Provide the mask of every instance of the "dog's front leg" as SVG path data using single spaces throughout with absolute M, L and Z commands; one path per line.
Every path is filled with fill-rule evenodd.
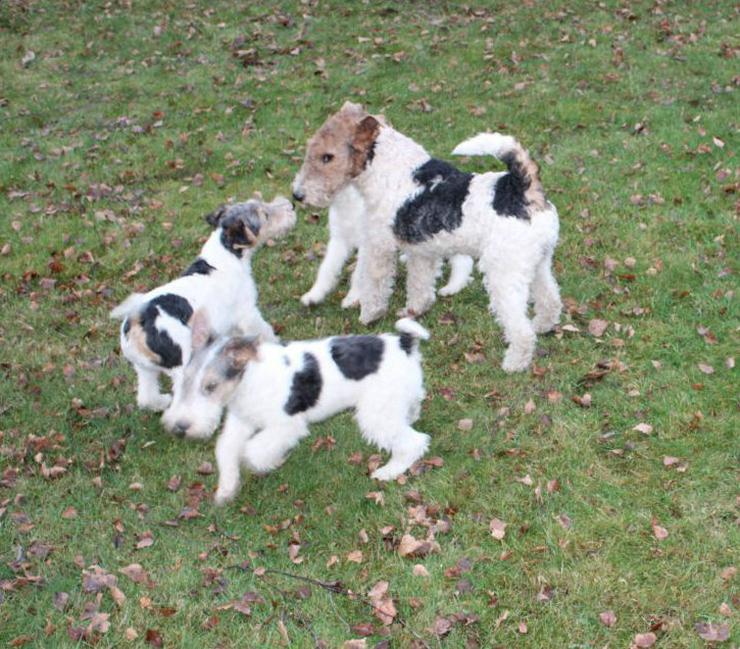
M 217 441 L 215 451 L 218 470 L 218 487 L 214 499 L 215 504 L 220 506 L 233 499 L 240 487 L 240 461 L 246 442 L 254 433 L 253 428 L 229 412 L 224 423 L 222 432 Z
M 141 408 L 155 411 L 163 411 L 171 404 L 171 395 L 160 393 L 159 378 L 160 371 L 156 369 L 151 369 L 134 364 L 134 368 L 137 375 L 137 405 Z
M 331 237 L 327 246 L 325 257 L 320 265 L 316 279 L 310 290 L 302 296 L 300 301 L 307 306 L 322 302 L 331 291 L 336 287 L 343 267 L 352 251 L 352 246 L 342 238 L 340 232 L 334 232 Z
M 377 246 L 373 242 L 367 244 L 365 252 L 365 259 L 361 269 L 361 276 L 359 280 L 361 313 L 360 314 L 360 322 L 367 325 L 385 315 L 393 288 L 396 273 L 397 253 L 395 244 Z

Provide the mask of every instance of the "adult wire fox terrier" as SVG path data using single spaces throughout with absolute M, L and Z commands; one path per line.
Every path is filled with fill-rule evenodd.
M 372 473 L 372 477 L 381 480 L 391 480 L 403 473 L 426 452 L 430 437 L 413 429 L 411 425 L 418 418 L 424 394 L 418 339 L 428 339 L 428 332 L 413 320 L 403 319 L 395 323 L 400 335 L 337 336 L 324 339 L 292 342 L 284 345 L 256 341 L 253 337 L 226 336 L 213 340 L 205 312 L 197 311 L 193 319 L 192 332 L 193 354 L 185 370 L 182 392 L 175 394 L 170 410 L 178 432 L 190 438 L 207 438 L 217 428 L 225 406 L 228 412 L 216 445 L 216 454 L 219 476 L 215 502 L 221 504 L 233 498 L 239 489 L 241 464 L 256 474 L 269 472 L 282 464 L 288 452 L 310 433 L 308 425 L 328 418 L 352 407 L 363 437 L 391 454 L 389 462 Z
M 434 280 L 441 258 L 459 253 L 478 258 L 492 309 L 509 345 L 501 367 L 507 372 L 523 370 L 531 363 L 537 334 L 547 332 L 558 322 L 561 308 L 558 286 L 551 271 L 552 257 L 559 233 L 557 209 L 545 198 L 536 166 L 524 148 L 511 136 L 484 132 L 455 147 L 454 155 L 494 155 L 508 166 L 508 172 L 463 173 L 448 163 L 432 158 L 425 149 L 358 105 L 347 102 L 309 139 L 305 160 L 293 183 L 294 197 L 317 207 L 327 207 L 340 190 L 352 184 L 360 193 L 366 206 L 365 257 L 357 283 L 361 308 L 360 322 L 369 323 L 385 314 L 395 275 L 398 247 L 407 255 L 407 312 L 417 314 L 425 312 L 435 301 Z M 530 321 L 527 311 L 530 296 L 534 303 L 534 319 Z
M 163 372 L 171 377 L 173 394 L 177 394 L 182 384 L 183 368 L 189 361 L 191 353 L 191 319 L 199 308 L 207 313 L 214 333 L 224 334 L 233 329 L 271 341 L 276 340 L 272 328 L 262 317 L 257 306 L 257 290 L 251 274 L 251 257 L 254 250 L 267 239 L 280 236 L 295 225 L 295 214 L 290 201 L 280 196 L 267 204 L 257 197 L 246 202 L 223 206 L 205 218 L 214 229 L 197 258 L 180 277 L 146 293 L 133 293 L 111 312 L 111 317 L 123 320 L 120 335 L 121 350 L 137 372 L 137 403 L 140 407 L 158 411 L 165 410 L 171 402 L 171 395 L 160 393 L 159 376 Z M 162 419 L 166 427 L 172 427 L 167 411 Z
M 323 302 L 326 297 L 337 285 L 343 266 L 352 253 L 357 250 L 357 259 L 355 268 L 351 276 L 349 290 L 341 303 L 342 308 L 349 308 L 359 303 L 358 277 L 360 276 L 360 266 L 364 261 L 363 243 L 367 227 L 364 202 L 358 191 L 350 184 L 335 195 L 328 210 L 329 239 L 324 258 L 321 263 L 314 283 L 310 290 L 301 297 L 301 302 L 307 306 Z M 455 255 L 450 258 L 450 274 L 447 284 L 438 291 L 441 296 L 449 296 L 455 294 L 464 288 L 470 282 L 474 263 L 471 257 L 464 255 Z

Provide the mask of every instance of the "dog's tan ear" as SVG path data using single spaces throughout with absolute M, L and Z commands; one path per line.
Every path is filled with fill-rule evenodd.
M 356 127 L 351 145 L 351 176 L 356 177 L 363 171 L 368 161 L 372 160 L 374 147 L 380 128 L 380 123 L 376 118 L 371 115 L 366 115 L 359 123 Z
M 246 366 L 248 362 L 257 357 L 257 337 L 237 336 L 230 339 L 228 343 L 224 346 L 223 352 L 229 363 L 229 369 L 234 372 L 241 372 Z
M 190 321 L 191 331 L 191 345 L 194 352 L 206 346 L 211 338 L 210 323 L 205 309 L 202 308 L 195 311 Z

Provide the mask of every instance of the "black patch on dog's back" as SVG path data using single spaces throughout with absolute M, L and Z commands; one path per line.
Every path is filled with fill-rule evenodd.
M 317 403 L 321 392 L 322 384 L 322 379 L 319 367 L 318 361 L 314 355 L 310 353 L 304 353 L 304 364 L 302 369 L 294 374 L 291 386 L 291 391 L 288 400 L 283 408 L 287 414 L 292 415 L 308 410 Z
M 363 335 L 359 336 L 336 337 L 331 341 L 330 349 L 333 360 L 345 377 L 354 380 L 360 380 L 377 371 L 382 359 L 384 348 L 384 343 L 382 339 L 376 336 Z
M 530 185 L 528 178 L 520 169 L 512 153 L 503 155 L 501 159 L 511 171 L 498 179 L 494 188 L 493 207 L 498 214 L 505 216 L 513 216 L 517 218 L 529 220 L 528 202 L 525 197 L 525 193 Z
M 182 274 L 182 276 L 188 276 L 197 274 L 202 275 L 209 275 L 216 268 L 211 265 L 203 258 L 197 258 Z
M 415 340 L 413 336 L 407 333 L 402 333 L 399 337 L 399 346 L 407 355 L 411 355 L 414 348 L 414 344 Z
M 420 193 L 404 202 L 397 212 L 393 228 L 395 235 L 403 241 L 410 243 L 418 243 L 426 240 L 443 230 L 450 232 L 459 227 L 462 221 L 462 205 L 468 194 L 469 187 L 473 174 L 461 172 L 447 162 L 432 158 L 416 169 L 413 175 L 413 180 L 424 188 Z
M 182 324 L 187 325 L 193 313 L 192 307 L 186 298 L 172 294 L 165 294 L 152 299 L 143 310 L 140 315 L 140 322 L 146 336 L 146 343 L 150 350 L 160 356 L 160 365 L 168 369 L 182 365 L 182 348 L 174 342 L 167 332 L 156 327 L 156 320 L 161 311 L 179 320 Z

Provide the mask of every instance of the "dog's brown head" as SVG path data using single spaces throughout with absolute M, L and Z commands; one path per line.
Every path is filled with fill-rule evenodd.
M 345 102 L 341 109 L 329 118 L 309 141 L 304 162 L 293 183 L 293 195 L 296 200 L 305 202 L 316 207 L 328 207 L 336 193 L 361 174 L 373 157 L 374 146 L 381 126 L 379 119 L 367 113 L 361 105 L 349 102 Z

